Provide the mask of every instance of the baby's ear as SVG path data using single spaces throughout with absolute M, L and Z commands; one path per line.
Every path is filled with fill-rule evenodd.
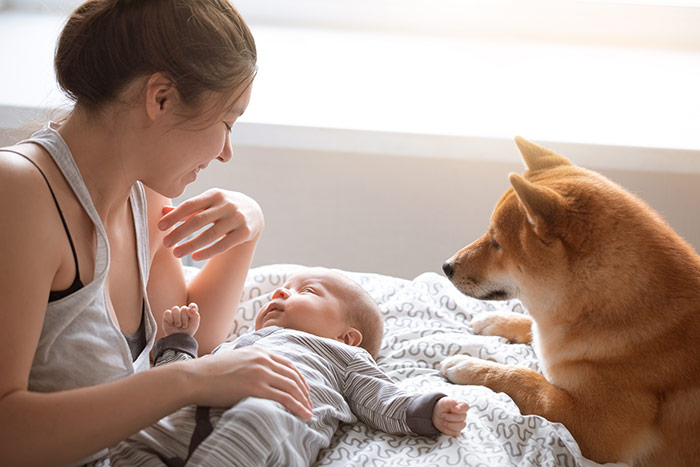
M 348 327 L 342 334 L 338 336 L 338 339 L 348 345 L 353 346 L 359 346 L 362 341 L 363 336 L 357 329 L 352 327 Z

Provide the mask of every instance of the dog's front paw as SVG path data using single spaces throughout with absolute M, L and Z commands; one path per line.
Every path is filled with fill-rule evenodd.
M 526 344 L 532 342 L 532 321 L 529 316 L 517 313 L 509 312 L 490 312 L 478 315 L 472 319 L 469 325 L 476 334 L 488 336 L 498 336 L 503 337 L 514 343 L 522 343 Z
M 489 365 L 489 362 L 469 356 L 463 355 L 456 355 L 447 358 L 440 363 L 439 368 L 442 374 L 452 383 L 466 385 L 482 385 L 484 373 Z

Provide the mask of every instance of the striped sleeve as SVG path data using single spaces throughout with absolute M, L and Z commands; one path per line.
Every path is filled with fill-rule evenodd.
M 189 360 L 197 357 L 198 349 L 198 342 L 191 336 L 184 333 L 176 333 L 164 337 L 158 340 L 153 350 L 154 362 L 154 366 L 158 366 L 176 361 Z
M 358 354 L 348 366 L 345 382 L 344 394 L 354 414 L 362 421 L 375 429 L 389 433 L 400 434 L 414 434 L 430 436 L 441 433 L 432 425 L 432 415 L 435 403 L 446 394 L 436 392 L 427 394 L 410 394 L 400 388 L 385 374 L 381 371 L 368 355 Z

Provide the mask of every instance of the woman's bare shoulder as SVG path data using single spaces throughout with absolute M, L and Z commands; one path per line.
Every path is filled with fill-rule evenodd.
M 37 193 L 37 189 L 42 185 L 46 185 L 42 175 L 39 171 L 27 158 L 29 158 L 33 161 L 37 160 L 38 152 L 43 150 L 32 144 L 25 144 L 21 145 L 0 148 L 0 179 L 2 182 L 0 188 L 6 195 L 13 195 L 28 200 L 37 198 L 41 198 L 43 193 Z M 0 202 L 22 201 L 15 198 L 9 200 L 5 195 Z M 22 153 L 25 157 L 18 155 Z
M 13 391 L 26 389 L 32 360 L 40 334 L 50 290 L 60 262 L 60 251 L 57 246 L 56 228 L 61 226 L 50 192 L 40 172 L 27 160 L 16 154 L 0 150 L 0 211 L 3 217 L 3 226 L 0 232 L 0 288 L 3 305 L 0 309 L 0 351 L 13 356 L 0 364 L 0 372 L 3 376 L 0 386 L 0 397 Z M 24 154 L 37 149 L 23 146 L 8 148 Z
M 56 225 L 54 202 L 47 184 L 42 175 L 33 164 L 23 157 L 11 152 L 0 150 L 0 209 L 5 220 L 3 229 L 0 229 L 0 236 L 4 241 L 0 242 L 0 248 L 23 248 L 26 244 L 29 254 L 33 251 L 42 254 L 46 253 L 43 247 L 49 247 L 53 242 L 47 241 L 49 236 L 61 222 Z M 29 144 L 1 149 L 9 149 L 31 157 L 33 152 L 42 150 L 33 145 Z
M 26 143 L 10 146 L 0 147 L 0 167 L 2 170 L 2 176 L 13 177 L 11 178 L 21 177 L 23 182 L 28 182 L 37 175 L 39 180 L 43 180 L 43 178 L 36 168 L 27 158 L 33 161 L 39 160 L 46 154 L 44 148 L 32 143 Z

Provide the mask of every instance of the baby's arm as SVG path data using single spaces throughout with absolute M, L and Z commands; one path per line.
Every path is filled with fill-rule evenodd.
M 194 302 L 189 305 L 180 307 L 179 305 L 164 311 L 162 323 L 165 336 L 157 341 L 153 351 L 154 365 L 158 366 L 175 361 L 196 358 L 198 353 L 198 345 L 193 336 L 199 327 L 200 317 L 197 306 Z
M 366 353 L 357 354 L 346 369 L 346 379 L 344 383 L 344 395 L 352 411 L 359 419 L 373 428 L 389 433 L 404 434 L 415 434 L 425 436 L 433 436 L 443 433 L 456 437 L 465 426 L 466 411 L 469 407 L 466 403 L 455 400 L 440 392 L 418 394 L 405 391 L 392 381 Z
M 200 318 L 196 302 L 186 306 L 175 306 L 167 310 L 163 314 L 163 330 L 166 336 L 177 333 L 185 333 L 193 337 L 199 326 Z
M 459 435 L 466 425 L 466 414 L 469 407 L 465 402 L 447 397 L 443 397 L 436 402 L 433 411 L 432 421 L 434 426 L 444 434 L 455 437 Z

